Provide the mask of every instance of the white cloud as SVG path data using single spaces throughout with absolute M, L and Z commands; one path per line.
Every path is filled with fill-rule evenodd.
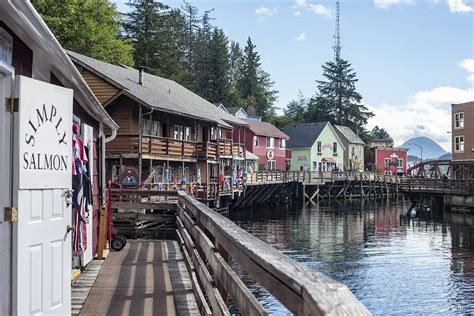
M 324 6 L 325 5 L 315 3 L 311 3 L 306 0 L 295 0 L 293 5 L 292 7 L 294 11 L 295 9 L 295 15 L 299 15 L 301 14 L 301 10 L 314 13 L 314 14 L 326 17 L 331 17 L 331 10 Z
M 307 39 L 306 35 L 307 34 L 303 32 L 301 33 L 295 37 L 295 40 L 300 41 L 305 41 Z
M 255 12 L 258 15 L 267 16 L 271 16 L 275 14 L 277 10 L 269 8 L 263 6 L 256 9 Z
M 416 3 L 415 2 L 415 0 L 374 0 L 374 5 L 379 8 L 384 8 L 382 9 L 388 8 L 395 5 L 412 4 Z
M 419 136 L 426 136 L 431 138 L 440 144 L 446 151 L 451 151 L 451 135 L 447 133 L 451 128 L 451 104 L 456 103 L 462 103 L 474 100 L 474 88 L 463 89 L 446 86 L 442 86 L 426 91 L 421 91 L 409 97 L 406 104 L 395 106 L 391 105 L 373 106 L 368 105 L 369 109 L 374 112 L 375 116 L 369 120 L 368 127 L 370 129 L 377 125 L 386 129 L 393 137 L 396 145 L 400 145 L 409 138 Z M 474 73 L 467 78 L 474 83 Z M 460 66 L 465 68 L 466 60 L 460 63 Z
M 450 11 L 450 12 L 455 13 L 465 13 L 470 12 L 474 10 L 473 7 L 466 4 L 465 0 L 447 0 Z
M 463 61 L 459 63 L 459 67 L 460 66 L 468 71 L 468 72 L 473 73 L 474 73 L 474 59 L 464 59 Z

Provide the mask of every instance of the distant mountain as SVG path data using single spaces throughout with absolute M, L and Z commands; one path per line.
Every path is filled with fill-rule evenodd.
M 447 153 L 437 158 L 439 160 L 452 160 L 452 155 L 451 153 Z
M 442 147 L 431 139 L 423 136 L 424 137 L 418 137 L 412 138 L 403 143 L 401 147 L 407 148 L 409 149 L 408 154 L 419 157 L 421 156 L 421 152 L 419 146 L 421 146 L 423 151 L 423 160 L 430 159 L 437 159 L 442 156 L 448 154 Z

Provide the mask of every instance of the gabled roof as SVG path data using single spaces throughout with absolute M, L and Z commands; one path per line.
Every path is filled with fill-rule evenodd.
M 220 110 L 213 104 L 187 89 L 174 81 L 143 72 L 143 85 L 138 84 L 139 74 L 139 70 L 128 67 L 106 63 L 74 52 L 69 51 L 68 53 L 72 60 L 119 88 L 124 89 L 124 93 L 133 99 L 150 107 L 158 109 L 162 111 L 179 115 L 183 115 L 206 121 L 215 122 L 221 126 L 231 128 L 223 119 L 226 113 Z
M 314 143 L 324 129 L 328 122 L 319 122 L 315 123 L 308 123 L 290 124 L 286 125 L 283 131 L 289 136 L 291 140 L 288 144 L 288 148 L 308 148 L 312 147 Z
M 334 125 L 335 129 L 350 143 L 354 144 L 358 144 L 365 145 L 364 141 L 356 134 L 354 132 L 350 127 L 338 125 Z
M 0 1 L 0 19 L 12 28 L 14 32 L 24 40 L 28 39 L 29 44 L 34 50 L 41 49 L 43 54 L 49 57 L 47 61 L 51 67 L 51 69 L 65 87 L 74 90 L 74 97 L 79 103 L 84 110 L 96 120 L 102 122 L 113 130 L 117 130 L 118 126 L 105 110 L 90 89 L 57 40 L 33 6 L 30 1 Z
M 214 105 L 216 105 L 218 110 L 221 112 L 221 118 L 225 121 L 231 124 L 235 125 L 248 126 L 248 123 L 247 123 L 241 119 L 233 115 L 235 113 L 230 113 L 226 107 L 221 103 L 214 103 Z
M 249 125 L 249 129 L 255 134 L 261 136 L 265 136 L 278 138 L 282 138 L 288 140 L 289 136 L 270 123 L 268 122 L 264 122 L 253 120 L 246 119 L 242 121 L 246 121 Z

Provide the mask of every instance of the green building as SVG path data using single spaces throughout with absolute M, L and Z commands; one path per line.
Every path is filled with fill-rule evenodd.
M 307 170 L 316 171 L 344 171 L 344 156 L 345 146 L 332 125 L 328 122 L 289 124 L 282 130 L 291 138 L 287 146 L 291 151 L 291 161 L 290 170 L 295 171 Z

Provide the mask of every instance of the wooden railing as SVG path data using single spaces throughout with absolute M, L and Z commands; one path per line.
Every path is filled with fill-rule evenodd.
M 245 148 L 244 144 L 233 143 L 232 148 L 232 154 L 234 157 L 245 158 Z
M 142 153 L 151 155 L 160 156 L 164 156 L 182 158 L 197 158 L 197 143 L 192 141 L 176 140 L 174 139 L 161 137 L 143 136 L 142 139 Z
M 219 147 L 218 145 L 219 151 L 219 156 L 232 156 L 232 140 L 224 139 L 219 139 Z
M 197 148 L 198 158 L 203 159 L 217 159 L 217 143 L 207 142 L 205 143 L 198 143 L 198 144 Z
M 394 176 L 382 175 L 369 172 L 331 172 L 309 171 L 257 171 L 247 176 L 247 183 L 252 184 L 282 183 L 293 182 L 314 183 L 315 184 L 339 181 L 376 181 L 396 183 L 400 181 L 400 177 Z
M 139 136 L 134 136 L 118 135 L 114 140 L 108 143 L 107 144 L 107 152 L 110 153 L 126 153 L 128 154 L 133 153 L 137 153 L 138 155 L 139 149 Z
M 335 281 L 296 262 L 277 250 L 239 227 L 230 220 L 214 211 L 182 192 L 177 192 L 178 198 L 177 223 L 178 238 L 193 284 L 193 290 L 202 315 L 230 315 L 227 304 L 229 296 L 242 315 L 267 315 L 265 310 L 228 263 L 230 257 L 257 282 L 259 283 L 282 303 L 288 310 L 297 315 L 324 315 L 331 314 L 354 315 L 369 315 L 370 313 L 346 286 Z
M 401 180 L 401 185 L 400 187 L 403 192 L 412 193 L 442 194 L 461 195 L 470 195 L 474 194 L 474 181 L 466 180 L 445 180 L 425 178 L 405 178 Z

